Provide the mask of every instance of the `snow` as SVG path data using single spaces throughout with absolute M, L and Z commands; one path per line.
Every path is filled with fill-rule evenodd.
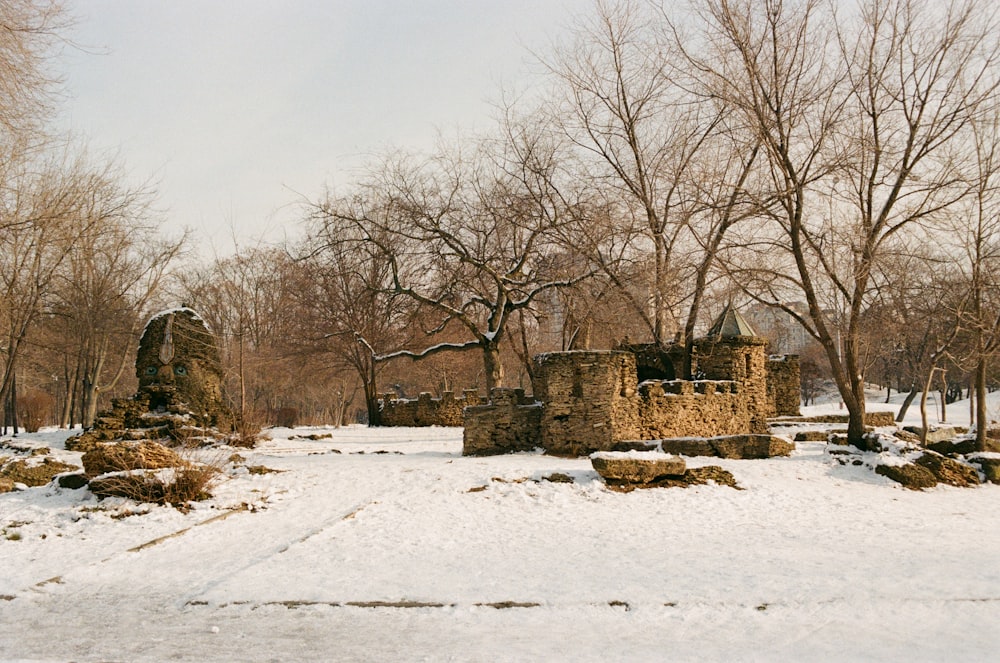
M 607 490 L 586 459 L 565 459 L 533 453 L 493 457 L 461 457 L 461 428 L 273 428 L 255 450 L 238 450 L 246 464 L 281 471 L 257 475 L 242 467 L 189 512 L 113 499 L 98 502 L 89 492 L 48 486 L 0 495 L 0 660 L 97 661 L 443 660 L 504 661 L 539 660 L 983 660 L 1000 645 L 1000 485 L 908 491 L 871 471 L 876 455 L 866 455 L 863 466 L 842 465 L 819 443 L 800 443 L 792 456 L 767 460 L 686 459 L 689 467 L 717 464 L 733 473 L 743 490 L 711 485 L 620 493 Z M 64 431 L 18 436 L 17 445 L 50 446 L 61 461 L 78 462 L 80 455 L 60 449 Z M 573 484 L 543 480 L 556 471 L 573 477 Z
M 213 331 L 209 327 L 207 322 L 197 312 L 190 308 L 185 306 L 179 306 L 162 310 L 152 315 L 148 320 L 143 329 L 141 336 L 145 336 L 145 333 L 149 326 L 152 322 L 168 315 L 182 313 L 190 313 L 194 320 L 201 321 L 209 331 Z

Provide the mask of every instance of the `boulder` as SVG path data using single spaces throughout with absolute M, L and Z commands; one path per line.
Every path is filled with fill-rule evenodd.
M 14 483 L 20 483 L 30 487 L 43 486 L 51 482 L 55 476 L 66 472 L 78 469 L 77 466 L 61 463 L 45 456 L 39 464 L 33 460 L 18 460 L 7 463 L 0 472 L 0 476 L 10 480 Z
M 768 434 L 745 434 L 704 438 L 667 438 L 659 441 L 659 447 L 664 453 L 688 456 L 706 456 L 733 459 L 758 459 L 789 455 L 795 448 L 795 444 Z
M 837 431 L 827 431 L 813 430 L 811 431 L 801 431 L 797 433 L 793 439 L 797 442 L 827 442 L 831 434 L 837 432 L 844 432 L 843 430 Z
M 735 435 L 731 436 L 714 437 L 709 439 L 718 457 L 730 459 L 760 459 L 778 456 L 788 456 L 795 448 L 794 443 L 769 435 Z
M 177 453 L 159 443 L 146 440 L 137 442 L 125 441 L 99 444 L 84 454 L 82 460 L 86 476 L 93 477 L 108 473 L 140 469 L 157 469 L 182 466 L 186 464 Z
M 933 473 L 925 467 L 911 463 L 900 465 L 879 464 L 875 469 L 876 474 L 884 476 L 912 490 L 919 490 L 937 485 L 937 479 Z
M 609 482 L 632 484 L 647 484 L 663 477 L 679 477 L 684 475 L 687 466 L 683 459 L 661 454 L 649 454 L 644 456 L 609 453 L 599 453 L 591 456 L 592 466 L 602 478 Z
M 946 426 L 929 429 L 926 436 L 925 445 L 929 447 L 933 444 L 954 439 L 959 434 L 954 427 Z M 923 431 L 922 427 L 916 426 L 907 426 L 903 429 L 919 437 Z
M 979 485 L 978 472 L 971 466 L 936 453 L 928 452 L 915 460 L 916 464 L 931 471 L 939 482 L 958 487 L 967 487 Z
M 60 475 L 56 478 L 57 482 L 60 487 L 75 490 L 85 487 L 88 483 L 87 476 L 79 472 L 77 473 L 69 473 Z
M 987 458 L 982 457 L 973 459 L 973 462 L 979 464 L 986 480 L 992 483 L 1000 483 L 1000 458 Z
M 665 439 L 660 441 L 660 447 L 664 453 L 688 456 L 717 456 L 715 449 L 710 441 L 704 438 L 674 438 L 672 439 Z
M 735 478 L 729 471 L 717 466 L 704 466 L 686 470 L 683 478 L 686 485 L 703 485 L 713 481 L 717 485 L 723 485 L 738 489 L 740 489 L 736 482 Z

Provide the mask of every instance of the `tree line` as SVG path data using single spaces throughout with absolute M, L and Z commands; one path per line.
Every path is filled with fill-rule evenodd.
M 247 245 L 208 264 L 180 260 L 186 239 L 152 240 L 147 225 L 156 221 L 147 190 L 125 187 L 120 173 L 67 158 L 67 148 L 34 150 L 7 162 L 0 260 L 6 286 L 3 403 L 19 383 L 59 399 L 60 424 L 89 423 L 102 396 L 131 387 L 126 365 L 142 320 L 154 305 L 181 301 L 199 310 L 222 340 L 232 404 L 244 417 L 378 421 L 379 394 L 530 385 L 534 353 L 646 341 L 685 348 L 684 377 L 692 377 L 691 341 L 725 302 L 780 311 L 812 339 L 803 355 L 834 382 L 850 416 L 849 439 L 864 446 L 865 382 L 878 382 L 915 396 L 944 381 L 975 396 L 981 445 L 989 416 L 983 396 L 994 385 L 1000 334 L 998 274 L 998 8 L 984 0 L 862 0 L 849 6 L 826 0 L 702 0 L 681 5 L 624 0 L 598 3 L 537 58 L 546 72 L 530 91 L 502 91 L 491 131 L 460 136 L 426 153 L 390 151 L 373 160 L 354 184 L 301 202 L 302 235 L 281 247 Z M 11 87 L 15 110 L 45 101 L 42 73 L 34 86 Z M 14 33 L 41 56 L 57 24 Z M 21 127 L 15 112 L 3 135 L 41 136 L 38 126 Z M 61 178 L 40 175 L 40 162 L 61 173 Z M 27 13 L 28 27 L 48 15 Z M 50 4 L 21 0 L 32 11 Z

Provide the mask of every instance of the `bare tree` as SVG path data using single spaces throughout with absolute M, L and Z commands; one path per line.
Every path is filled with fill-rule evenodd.
M 685 70 L 676 37 L 669 29 L 670 20 L 650 6 L 631 1 L 613 4 L 598 2 L 595 15 L 577 25 L 573 41 L 560 47 L 548 67 L 560 83 L 561 98 L 554 112 L 561 130 L 579 150 L 581 175 L 609 201 L 613 224 L 605 236 L 590 235 L 591 256 L 645 321 L 654 341 L 662 345 L 676 339 L 689 342 L 685 372 L 690 374 L 690 344 L 718 250 L 731 226 L 745 217 L 749 208 L 741 191 L 759 153 L 753 137 L 729 121 L 726 104 L 702 102 L 692 93 L 695 84 Z M 651 274 L 642 293 L 631 282 L 637 274 Z M 649 271 L 635 269 L 650 257 Z
M 298 264 L 301 285 L 293 294 L 302 325 L 296 339 L 313 361 L 325 356 L 332 357 L 334 367 L 350 367 L 363 387 L 369 426 L 380 425 L 378 376 L 386 364 L 375 360 L 379 355 L 403 347 L 409 336 L 405 320 L 410 311 L 407 300 L 394 293 L 391 266 L 380 247 L 391 244 L 391 238 L 383 237 L 376 242 L 368 241 L 368 234 L 360 231 L 354 221 L 321 210 L 311 226 L 299 252 L 302 256 Z
M 108 214 L 115 214 L 119 199 L 106 197 L 108 168 L 92 169 L 80 158 L 68 163 L 53 159 L 35 171 L 26 162 L 16 175 L 5 180 L 6 189 L 0 190 L 0 217 L 6 220 L 6 227 L 0 235 L 0 322 L 3 326 L 3 345 L 0 350 L 3 361 L 0 385 L 0 402 L 5 402 L 13 383 L 17 361 L 30 329 L 44 312 L 54 293 L 56 279 L 66 260 L 81 238 L 95 231 Z
M 62 324 L 68 348 L 76 362 L 74 373 L 80 388 L 80 421 L 84 427 L 92 427 L 101 394 L 114 389 L 129 367 L 149 305 L 159 292 L 167 270 L 184 246 L 184 238 L 169 240 L 158 238 L 150 207 L 151 193 L 148 189 L 131 189 L 122 187 L 120 174 L 111 172 L 112 178 L 100 183 L 100 190 L 92 192 L 89 205 L 82 212 L 94 217 L 86 224 L 90 229 L 78 237 L 57 276 L 52 310 Z
M 578 208 L 559 187 L 557 148 L 525 125 L 506 126 L 500 139 L 479 142 L 470 156 L 457 151 L 421 161 L 406 157 L 387 159 L 355 196 L 323 201 L 315 205 L 315 216 L 336 225 L 347 224 L 388 264 L 391 284 L 386 293 L 406 297 L 423 310 L 438 316 L 426 333 L 431 338 L 449 329 L 461 329 L 468 340 L 435 343 L 418 350 L 403 349 L 376 356 L 378 362 L 400 357 L 418 359 L 442 352 L 476 350 L 482 355 L 487 390 L 504 384 L 500 347 L 508 332 L 508 324 L 516 312 L 530 308 L 543 293 L 578 282 L 589 274 L 555 277 L 542 273 L 543 257 L 554 250 L 571 225 L 577 223 Z
M 958 236 L 966 253 L 968 305 L 964 311 L 963 322 L 971 329 L 972 340 L 969 355 L 974 366 L 976 445 L 977 451 L 986 451 L 989 421 L 986 402 L 988 369 L 990 361 L 1000 352 L 1000 243 L 1000 133 L 1000 105 L 975 118 L 972 124 L 972 138 L 975 158 L 974 167 L 974 189 L 968 208 L 958 215 Z
M 54 44 L 59 41 L 59 34 L 68 26 L 68 19 L 60 0 L 5 0 L 0 6 L 0 136 L 5 149 L 22 150 L 27 145 L 36 145 L 45 134 L 44 123 L 51 109 L 52 92 L 57 79 L 47 70 Z
M 708 54 L 691 54 L 690 61 L 707 83 L 707 94 L 724 97 L 756 133 L 767 156 L 771 197 L 769 219 L 779 231 L 760 243 L 754 261 L 769 260 L 792 269 L 767 270 L 767 283 L 757 282 L 774 305 L 796 290 L 806 299 L 809 315 L 801 316 L 789 309 L 822 345 L 850 415 L 848 437 L 855 445 L 864 445 L 864 381 L 860 326 L 864 311 L 872 300 L 876 265 L 907 232 L 918 233 L 960 200 L 967 191 L 957 152 L 971 116 L 995 95 L 997 52 L 995 9 L 975 1 L 934 5 L 913 0 L 867 0 L 856 17 L 841 20 L 829 6 L 813 0 L 795 4 L 780 1 L 713 0 L 702 13 L 706 39 L 715 50 Z

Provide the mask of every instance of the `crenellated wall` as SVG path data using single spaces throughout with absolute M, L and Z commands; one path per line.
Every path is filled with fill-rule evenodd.
M 710 360 L 706 372 L 717 374 L 730 370 L 740 379 L 724 380 L 649 380 L 637 383 L 636 356 L 626 351 L 576 351 L 539 355 L 534 359 L 536 400 L 525 397 L 520 390 L 494 390 L 490 404 L 466 409 L 464 455 L 481 455 L 531 450 L 539 446 L 551 454 L 574 456 L 615 449 L 621 442 L 679 437 L 710 437 L 758 432 L 771 408 L 767 396 L 764 344 L 736 342 L 734 348 L 704 347 Z
M 694 345 L 696 370 L 700 378 L 710 380 L 729 380 L 739 383 L 741 396 L 745 400 L 750 419 L 749 430 L 739 431 L 744 433 L 761 434 L 768 432 L 767 418 L 773 415 L 772 404 L 768 396 L 767 339 L 747 335 L 729 338 L 710 337 L 696 340 Z
M 429 392 L 422 392 L 417 399 L 396 399 L 392 393 L 383 395 L 380 401 L 382 422 L 383 426 L 410 426 L 414 427 L 433 426 L 449 426 L 456 427 L 463 426 L 463 408 L 481 405 L 483 400 L 476 390 L 465 390 L 461 398 L 456 398 L 452 391 L 444 391 L 441 398 L 433 398 Z
M 463 444 L 463 456 L 490 455 L 530 451 L 542 445 L 540 437 L 542 409 L 541 404 L 530 398 L 525 398 L 523 390 L 498 388 L 491 391 L 489 404 L 471 406 L 465 409 Z

